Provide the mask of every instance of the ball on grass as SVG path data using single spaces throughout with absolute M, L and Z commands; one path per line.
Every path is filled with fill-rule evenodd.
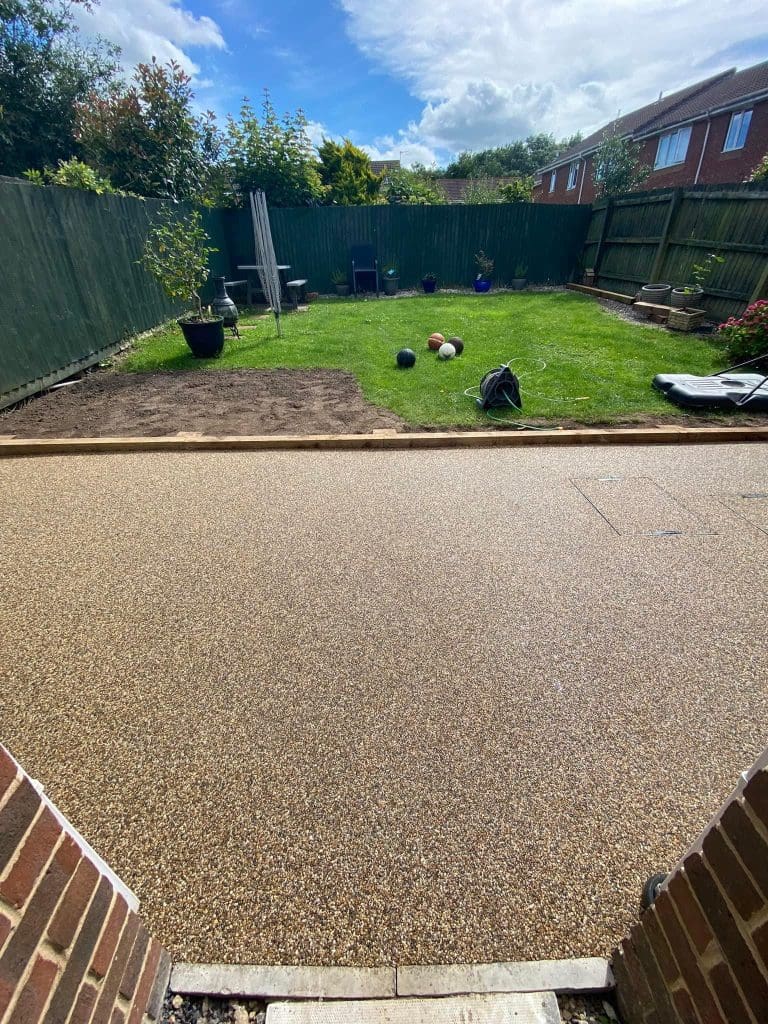
M 456 350 L 453 344 L 446 342 L 440 346 L 438 353 L 438 357 L 443 360 L 448 360 L 452 359 L 457 355 Z
M 436 332 L 431 334 L 427 343 L 430 350 L 437 351 L 441 345 L 445 343 L 445 337 L 441 334 Z
M 416 355 L 413 350 L 406 348 L 399 350 L 396 357 L 397 365 L 402 368 L 410 368 L 414 366 L 416 361 Z
M 448 343 L 453 345 L 456 351 L 457 356 L 461 355 L 464 349 L 464 342 L 459 336 L 455 336 L 448 339 Z

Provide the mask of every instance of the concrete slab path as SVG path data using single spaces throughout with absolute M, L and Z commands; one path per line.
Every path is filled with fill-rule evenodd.
M 768 462 L 764 445 L 665 448 L 327 453 L 218 453 L 75 456 L 0 462 L 0 736 L 86 837 L 140 896 L 149 925 L 178 958 L 193 961 L 368 965 L 507 961 L 607 954 L 633 918 L 644 878 L 674 861 L 764 744 L 768 708 L 766 622 Z

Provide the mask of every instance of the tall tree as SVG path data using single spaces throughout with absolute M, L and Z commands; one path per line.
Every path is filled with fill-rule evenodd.
M 151 64 L 138 64 L 131 85 L 115 84 L 104 98 L 94 95 L 77 106 L 77 135 L 87 160 L 117 187 L 144 196 L 177 200 L 196 199 L 205 201 L 220 152 L 221 142 L 212 113 L 198 118 L 192 110 L 193 95 L 190 78 L 176 62 L 160 65 L 154 58 Z
M 379 191 L 380 179 L 372 170 L 370 159 L 366 153 L 354 145 L 346 138 L 342 145 L 329 139 L 324 139 L 318 150 L 320 161 L 319 171 L 321 179 L 327 189 L 326 202 L 338 205 L 364 205 L 373 203 Z
M 530 135 L 524 140 L 518 140 L 509 144 L 484 150 L 476 153 L 463 152 L 447 168 L 445 172 L 446 177 L 465 178 L 528 177 L 551 160 L 560 152 L 581 140 L 580 133 L 557 142 L 551 134 L 540 133 Z
M 91 93 L 101 94 L 116 72 L 119 49 L 102 41 L 86 45 L 79 39 L 72 12 L 74 4 L 89 5 L 83 0 L 0 0 L 0 174 L 17 175 L 30 168 L 52 166 L 78 153 L 73 131 L 75 105 Z
M 626 137 L 621 136 L 615 126 L 605 133 L 593 157 L 593 178 L 596 195 L 600 197 L 613 197 L 638 190 L 650 174 L 651 168 L 639 162 L 640 146 Z
M 230 117 L 227 124 L 227 164 L 233 190 L 233 202 L 243 204 L 249 191 L 258 188 L 263 189 L 271 206 L 299 206 L 312 205 L 322 200 L 326 191 L 318 172 L 316 157 L 307 132 L 307 122 L 302 110 L 279 119 L 266 90 L 260 120 L 248 101 L 244 101 L 238 121 Z

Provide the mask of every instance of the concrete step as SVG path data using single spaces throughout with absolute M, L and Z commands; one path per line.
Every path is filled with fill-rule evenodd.
M 538 992 L 417 999 L 378 999 L 359 1001 L 311 1002 L 307 1001 L 270 1003 L 267 1010 L 266 1024 L 561 1024 L 556 995 L 552 992 Z

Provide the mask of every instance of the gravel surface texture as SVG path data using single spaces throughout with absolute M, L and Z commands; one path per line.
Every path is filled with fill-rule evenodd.
M 764 642 L 768 538 L 768 468 L 764 445 L 351 453 L 205 453 L 39 458 L 0 461 L 0 734 L 17 758 L 140 897 L 148 924 L 178 959 L 209 962 L 375 964 L 503 961 L 608 954 L 634 918 L 645 878 L 675 861 L 766 742 L 768 655 Z

